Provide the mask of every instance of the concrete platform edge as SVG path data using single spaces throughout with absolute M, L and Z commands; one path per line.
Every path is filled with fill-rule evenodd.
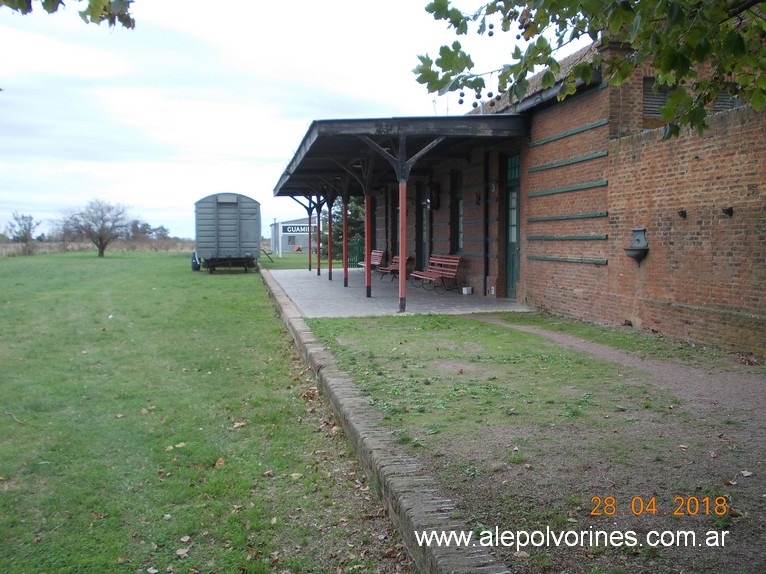
M 269 271 L 261 269 L 261 277 L 277 307 L 288 330 L 306 362 L 310 365 L 353 447 L 360 463 L 369 477 L 374 489 L 378 491 L 390 517 L 399 531 L 408 552 L 421 574 L 467 574 L 472 573 L 511 574 L 510 570 L 482 547 L 455 547 L 421 546 L 416 541 L 415 532 L 422 530 L 445 531 L 471 531 L 467 524 L 453 518 L 454 503 L 436 495 L 434 479 L 426 474 L 417 459 L 407 455 L 390 434 L 379 426 L 380 413 L 368 404 L 351 377 L 339 368 L 333 355 L 316 339 L 295 305 Z

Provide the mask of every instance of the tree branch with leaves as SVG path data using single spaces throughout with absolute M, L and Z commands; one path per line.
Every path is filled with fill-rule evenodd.
M 130 6 L 133 0 L 89 0 L 82 2 L 86 5 L 79 13 L 82 19 L 87 23 L 99 23 L 106 22 L 111 26 L 119 24 L 126 28 L 131 29 L 135 28 L 135 21 L 130 13 Z M 0 0 L 0 8 L 6 7 L 23 14 L 27 14 L 33 11 L 34 5 L 32 0 Z M 62 0 L 39 0 L 39 4 L 47 13 L 53 13 L 66 3 Z
M 470 14 L 456 8 L 450 0 L 433 0 L 425 8 L 437 20 L 445 20 L 458 37 L 471 33 L 492 36 L 498 31 L 514 35 L 517 43 L 510 54 L 508 63 L 491 72 L 498 75 L 498 91 L 509 91 L 512 99 L 522 100 L 529 86 L 528 77 L 543 68 L 542 89 L 553 87 L 560 67 L 555 54 L 568 44 L 582 38 L 603 42 L 618 42 L 628 49 L 603 60 L 600 52 L 591 60 L 578 63 L 562 81 L 559 92 L 560 99 L 574 92 L 578 82 L 589 82 L 595 69 L 600 68 L 611 85 L 619 85 L 648 64 L 653 69 L 657 86 L 666 86 L 673 91 L 668 103 L 662 110 L 667 135 L 678 135 L 681 126 L 690 125 L 701 133 L 706 127 L 707 107 L 727 90 L 757 110 L 763 109 L 766 100 L 766 2 L 753 0 L 537 0 L 529 1 L 497 0 L 486 3 Z M 487 72 L 477 71 L 471 57 L 457 40 L 449 46 L 442 46 L 435 60 L 426 54 L 418 56 L 420 63 L 413 71 L 430 92 L 444 93 L 468 88 L 479 94 L 485 89 Z

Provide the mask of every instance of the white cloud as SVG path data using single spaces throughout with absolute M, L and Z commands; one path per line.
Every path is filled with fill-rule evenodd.
M 288 4 L 232 0 L 219 4 L 197 0 L 137 0 L 132 7 L 137 23 L 135 31 L 84 24 L 73 8 L 49 16 L 40 9 L 27 17 L 0 8 L 0 166 L 0 229 L 15 210 L 46 220 L 95 198 L 128 205 L 135 215 L 182 236 L 194 236 L 193 202 L 211 193 L 230 191 L 246 194 L 261 202 L 263 222 L 306 216 L 302 208 L 288 198 L 273 199 L 273 188 L 313 119 L 431 115 L 447 113 L 446 98 L 436 102 L 416 81 L 412 71 L 419 53 L 435 53 L 440 44 L 454 40 L 443 22 L 436 22 L 423 10 L 427 0 L 294 0 Z M 453 104 L 450 114 L 467 112 Z

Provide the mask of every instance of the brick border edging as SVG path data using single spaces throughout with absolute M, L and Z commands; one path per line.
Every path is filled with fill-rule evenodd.
M 314 336 L 295 305 L 267 270 L 261 269 L 261 277 L 276 305 L 290 334 L 317 378 L 356 453 L 358 460 L 378 490 L 389 515 L 399 531 L 407 551 L 422 574 L 511 574 L 510 570 L 483 547 L 443 547 L 418 545 L 414 533 L 423 530 L 450 531 L 470 531 L 467 523 L 451 518 L 455 508 L 452 501 L 438 495 L 434 479 L 427 475 L 418 460 L 408 455 L 395 443 L 391 433 L 380 428 L 381 413 L 370 405 L 351 377 L 337 366 L 336 359 Z

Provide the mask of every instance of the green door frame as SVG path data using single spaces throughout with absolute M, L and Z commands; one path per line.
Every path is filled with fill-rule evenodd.
M 416 185 L 416 229 L 415 233 L 416 243 L 416 268 L 421 269 L 425 269 L 427 261 L 431 254 L 431 221 L 430 200 L 428 191 L 419 181 Z
M 506 157 L 505 181 L 506 201 L 506 228 L 505 232 L 506 248 L 506 298 L 516 298 L 516 285 L 519 279 L 520 271 L 520 202 L 521 198 L 520 187 L 520 153 Z

